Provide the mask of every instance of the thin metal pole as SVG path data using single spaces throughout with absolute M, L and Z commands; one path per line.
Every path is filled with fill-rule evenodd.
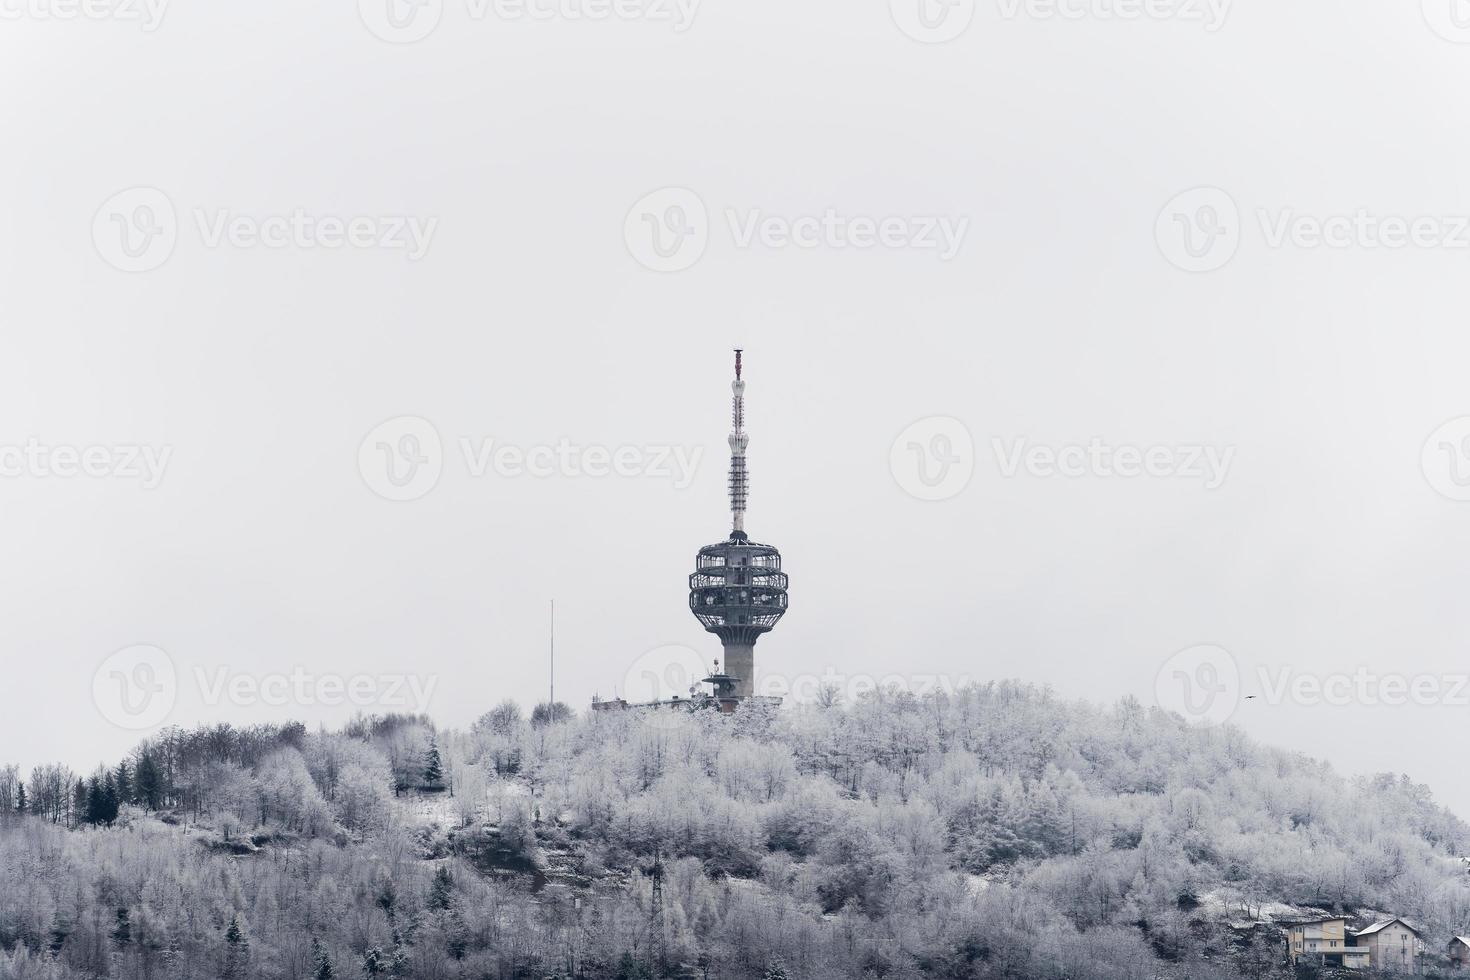
M 549 633 L 550 655 L 549 677 L 550 683 L 550 691 L 549 710 L 554 711 L 555 700 L 554 683 L 554 650 L 555 602 L 554 597 L 550 602 L 550 628 Z

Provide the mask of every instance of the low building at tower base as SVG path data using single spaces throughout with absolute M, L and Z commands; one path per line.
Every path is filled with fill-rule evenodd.
M 590 708 L 595 712 L 634 710 L 645 711 L 687 711 L 712 710 L 722 714 L 733 714 L 741 704 L 748 703 L 779 707 L 783 702 L 783 698 L 766 696 L 746 696 L 739 694 L 741 678 L 721 672 L 717 661 L 714 671 L 700 682 L 712 686 L 712 693 L 691 688 L 690 697 L 675 696 L 671 698 L 644 702 L 630 702 L 621 698 L 603 700 L 595 694 Z

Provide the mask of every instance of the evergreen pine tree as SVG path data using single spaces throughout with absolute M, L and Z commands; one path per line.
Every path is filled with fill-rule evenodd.
M 394 980 L 401 980 L 409 974 L 408 956 L 401 935 L 398 930 L 394 929 L 392 935 L 392 947 L 388 967 L 388 976 Z
M 376 900 L 377 906 L 383 910 L 386 917 L 391 925 L 394 921 L 396 910 L 396 892 L 392 879 L 385 876 L 382 882 Z
M 120 907 L 116 910 L 115 919 L 115 926 L 111 934 L 111 939 L 120 947 L 128 944 L 131 939 L 131 930 L 129 910 L 125 907 Z
M 132 777 L 127 761 L 123 760 L 118 765 L 113 775 L 117 798 L 120 805 L 133 802 Z
M 435 738 L 431 735 L 423 772 L 423 784 L 428 787 L 437 787 L 441 785 L 443 780 L 442 763 Z
M 645 980 L 652 976 L 651 972 L 633 957 L 632 952 L 624 952 L 619 962 L 615 976 L 616 980 Z
M 145 750 L 140 756 L 133 777 L 133 798 L 148 811 L 156 810 L 162 805 L 164 795 L 161 775 L 151 753 Z
M 114 823 L 119 813 L 119 798 L 116 784 L 112 772 L 107 772 L 101 782 L 101 812 L 102 822 L 109 826 Z
M 539 728 L 572 720 L 574 713 L 570 707 L 563 702 L 542 702 L 533 708 L 531 719 L 531 723 L 534 728 Z
M 312 947 L 314 964 L 313 969 L 313 980 L 335 980 L 335 969 L 329 954 L 319 941 L 313 938 Z
M 428 901 L 428 907 L 433 910 L 444 911 L 451 907 L 454 881 L 447 865 L 441 865 L 436 870 L 432 881 Z
M 232 915 L 225 933 L 226 952 L 223 974 L 224 980 L 237 980 L 246 976 L 249 953 L 249 943 L 238 921 L 238 915 Z
M 101 783 L 94 775 L 87 782 L 86 822 L 94 825 L 102 823 L 103 804 Z
M 87 820 L 88 812 L 88 795 L 86 783 L 83 779 L 78 778 L 73 791 L 72 808 L 72 828 L 78 827 Z
M 458 909 L 450 911 L 448 915 L 446 949 L 450 956 L 457 961 L 463 959 L 468 949 L 468 930 Z
M 58 910 L 53 916 L 48 947 L 52 955 L 59 954 L 67 938 L 73 930 L 73 924 Z
M 380 950 L 376 948 L 371 948 L 365 953 L 362 969 L 363 975 L 368 978 L 375 978 L 388 970 L 387 966 Z
M 18 783 L 16 808 L 18 813 L 25 814 L 28 810 L 28 804 L 24 781 Z

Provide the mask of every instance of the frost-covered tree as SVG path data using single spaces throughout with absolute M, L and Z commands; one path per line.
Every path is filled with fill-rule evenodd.
M 728 980 L 760 980 L 776 964 L 795 978 L 1064 976 L 1078 980 L 1278 980 L 1280 942 L 1270 903 L 1389 912 L 1414 919 L 1434 944 L 1470 929 L 1470 829 L 1400 776 L 1347 780 L 1316 761 L 1258 746 L 1232 729 L 1204 731 L 1131 700 L 1108 708 L 1060 700 L 1046 690 L 999 682 L 923 697 L 877 690 L 846 704 L 648 717 L 612 711 L 541 725 L 502 705 L 460 733 L 415 716 L 360 716 L 334 734 L 291 725 L 162 730 L 126 756 L 135 809 L 74 832 L 76 774 L 39 765 L 25 783 L 13 767 L 0 766 L 0 803 L 13 815 L 33 784 L 43 787 L 36 819 L 0 818 L 0 970 L 138 980 L 186 976 L 315 977 L 324 959 L 331 972 L 402 978 L 647 975 L 651 966 L 698 976 L 702 963 Z M 455 801 L 418 792 L 431 746 L 455 788 Z M 96 773 L 97 793 L 122 783 L 114 765 Z

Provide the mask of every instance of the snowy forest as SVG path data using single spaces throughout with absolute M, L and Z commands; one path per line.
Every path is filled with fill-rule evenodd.
M 738 711 L 588 712 L 500 703 L 465 731 L 437 728 L 428 717 L 361 716 L 336 733 L 299 726 L 167 728 L 90 773 L 0 765 L 0 978 L 143 980 L 393 978 L 1046 978 L 1084 980 L 1290 978 L 1279 920 L 1316 911 L 1402 916 L 1423 930 L 1430 963 L 1451 935 L 1470 932 L 1470 828 L 1400 775 L 1346 779 L 1318 760 L 1257 745 L 1234 728 L 1201 729 L 1130 699 L 1102 708 L 1008 681 L 920 698 L 890 690 L 849 705 L 744 706 Z

